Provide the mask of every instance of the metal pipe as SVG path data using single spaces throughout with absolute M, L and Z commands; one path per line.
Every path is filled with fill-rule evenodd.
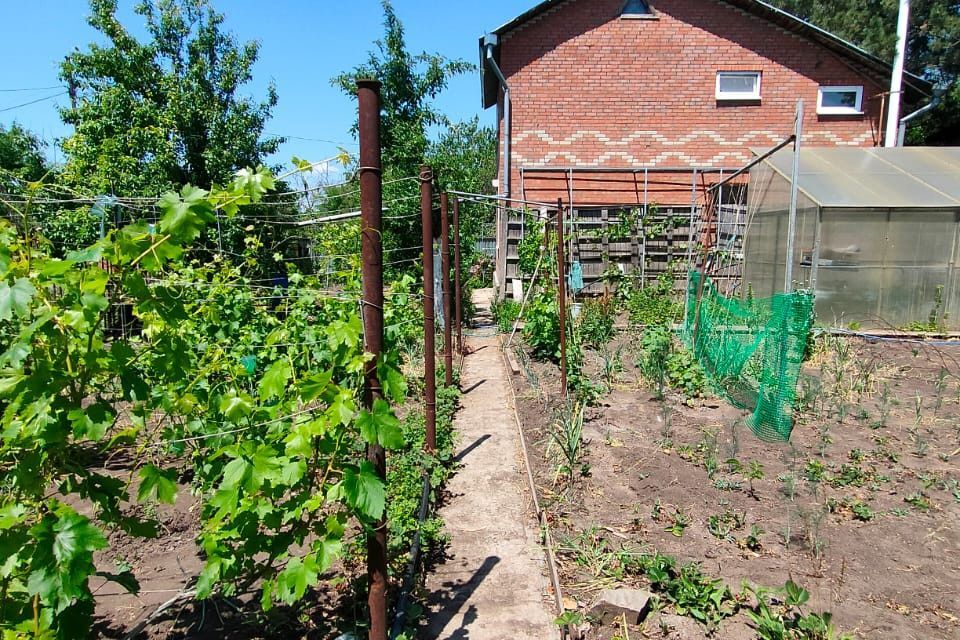
M 935 108 L 941 103 L 943 93 L 940 89 L 934 93 L 933 98 L 931 102 L 900 119 L 898 135 L 898 146 L 904 146 L 907 127 L 908 123 Z
M 502 179 L 498 185 L 498 191 L 507 198 L 507 206 L 509 206 L 509 199 L 512 195 L 511 190 L 511 179 L 512 165 L 511 158 L 512 136 L 512 103 L 509 86 L 494 57 L 494 49 L 497 43 L 496 36 L 489 36 L 485 45 L 486 51 L 486 63 L 496 77 L 503 91 L 503 131 L 504 135 L 503 164 L 503 172 Z M 509 241 L 508 234 L 508 224 L 505 211 L 499 211 L 498 238 L 497 254 L 497 267 L 495 271 L 500 271 L 499 294 L 502 298 L 506 290 L 507 246 Z
M 512 169 L 511 156 L 512 137 L 511 124 L 512 109 L 510 93 L 510 88 L 502 72 L 497 64 L 493 53 L 495 45 L 489 42 L 486 46 L 486 62 L 500 83 L 504 96 L 504 105 L 503 126 L 504 136 L 503 185 L 500 190 L 508 199 L 511 195 L 511 173 Z
M 884 143 L 884 147 L 893 147 L 897 145 L 897 140 L 902 99 L 903 78 L 904 72 L 909 25 L 910 7 L 910 0 L 900 0 L 899 13 L 897 29 L 897 43 L 891 82 L 890 98 Z
M 373 80 L 358 80 L 360 164 L 359 173 L 361 196 L 361 246 L 363 298 L 361 304 L 364 350 L 374 356 L 365 366 L 364 375 L 363 406 L 369 410 L 383 395 L 378 373 L 378 367 L 383 345 L 383 305 L 382 188 L 380 133 L 380 82 Z M 387 556 L 387 528 L 386 509 L 367 535 L 367 566 L 369 582 L 368 604 L 370 612 L 369 640 L 387 640 L 387 595 L 388 579 Z M 386 483 L 386 463 L 384 448 L 377 444 L 368 444 L 366 454 L 378 477 Z
M 453 364 L 451 302 L 450 255 L 450 231 L 448 205 L 449 200 L 448 194 L 444 192 L 441 197 L 441 281 L 443 300 L 444 330 L 444 382 L 446 387 L 450 387 L 454 384 L 452 374 Z
M 420 171 L 421 211 L 423 255 L 423 285 L 424 295 L 423 299 L 424 321 L 424 364 L 425 368 L 424 393 L 425 415 L 425 442 L 424 447 L 427 452 L 432 453 L 436 450 L 436 351 L 435 302 L 433 252 L 432 169 L 426 165 L 422 165 Z
M 792 135 L 777 145 L 755 159 L 743 167 L 739 169 L 726 178 L 708 188 L 706 192 L 708 194 L 717 189 L 741 175 L 787 146 L 791 144 L 796 137 Z M 723 171 L 721 168 L 720 172 L 722 176 Z
M 795 239 L 797 220 L 801 145 L 804 113 L 804 106 L 803 99 L 797 101 L 794 140 L 794 154 L 792 171 L 789 216 L 788 223 L 784 290 L 787 294 L 793 291 L 793 261 L 795 250 Z
M 558 308 L 560 340 L 560 354 L 561 364 L 560 368 L 561 390 L 563 397 L 567 398 L 567 370 L 566 335 L 566 294 L 565 271 L 564 240 L 564 220 L 562 199 L 558 199 L 557 206 L 557 247 L 558 269 Z
M 460 198 L 454 198 L 453 217 L 454 257 L 455 323 L 457 330 L 457 352 L 462 355 L 463 353 L 463 341 L 462 332 L 463 318 L 462 299 L 461 276 L 461 248 L 460 225 Z

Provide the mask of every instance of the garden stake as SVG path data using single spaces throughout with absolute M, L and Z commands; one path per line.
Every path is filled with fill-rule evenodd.
M 567 373 L 566 334 L 566 300 L 564 244 L 564 238 L 563 221 L 564 221 L 562 200 L 558 198 L 557 211 L 557 245 L 558 267 L 558 306 L 560 341 L 560 363 L 561 393 L 565 399 L 567 396 Z
M 454 198 L 453 219 L 454 253 L 454 270 L 455 292 L 454 302 L 455 306 L 455 323 L 457 331 L 457 351 L 461 356 L 463 353 L 463 346 L 462 329 L 463 319 L 461 279 L 461 265 L 460 210 L 460 197 Z
M 372 409 L 375 401 L 384 398 L 377 373 L 383 342 L 383 303 L 382 201 L 380 132 L 380 82 L 373 80 L 361 80 L 356 83 L 359 105 L 360 178 L 361 200 L 361 245 L 363 298 L 361 308 L 365 351 L 374 357 L 366 363 L 364 374 L 363 405 L 368 410 Z M 369 583 L 368 604 L 370 612 L 369 640 L 387 640 L 387 534 L 386 509 L 384 513 L 367 535 L 367 562 Z M 386 482 L 385 450 L 379 444 L 368 444 L 367 457 L 381 480 Z
M 444 363 L 445 369 L 444 383 L 446 387 L 451 387 L 453 383 L 452 371 L 453 367 L 452 346 L 451 297 L 450 264 L 450 230 L 448 210 L 448 194 L 444 192 L 441 196 L 441 255 L 443 312 L 444 322 Z
M 425 386 L 424 393 L 425 415 L 425 437 L 424 450 L 432 454 L 436 448 L 436 413 L 435 348 L 435 304 L 433 254 L 432 168 L 422 164 L 420 171 L 421 211 L 423 254 L 423 278 L 424 342 Z

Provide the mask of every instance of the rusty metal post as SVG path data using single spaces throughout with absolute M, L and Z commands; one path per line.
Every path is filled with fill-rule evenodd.
M 364 376 L 363 403 L 365 408 L 371 409 L 375 401 L 384 397 L 377 371 L 382 349 L 384 332 L 383 303 L 382 198 L 381 152 L 380 143 L 380 82 L 373 80 L 360 80 L 356 83 L 359 106 L 360 179 L 361 201 L 361 245 L 363 298 L 361 304 L 365 351 L 375 356 L 365 365 Z M 386 510 L 367 535 L 367 562 L 369 582 L 368 602 L 370 613 L 369 640 L 386 640 L 388 631 L 387 616 L 387 525 Z M 368 444 L 367 457 L 381 480 L 386 481 L 385 451 L 381 445 Z
M 461 248 L 460 225 L 460 199 L 455 197 L 453 211 L 454 260 L 454 267 L 455 295 L 454 299 L 455 309 L 455 323 L 457 331 L 457 352 L 462 355 L 463 353 L 463 345 L 462 328 L 463 320 L 462 297 L 461 272 Z
M 564 245 L 564 216 L 562 199 L 558 199 L 557 214 L 557 248 L 558 270 L 558 306 L 560 341 L 560 353 L 561 363 L 560 367 L 561 389 L 563 397 L 567 398 L 567 384 L 566 325 L 566 285 Z
M 452 334 L 450 259 L 450 232 L 448 203 L 448 194 L 444 192 L 441 196 L 441 257 L 444 328 L 444 365 L 445 369 L 444 383 L 446 387 L 451 387 L 453 383 L 452 371 L 453 367 Z
M 420 171 L 421 213 L 423 253 L 424 365 L 425 369 L 425 389 L 424 393 L 425 415 L 425 451 L 433 453 L 436 449 L 436 346 L 434 274 L 433 253 L 432 169 L 426 165 L 422 165 Z

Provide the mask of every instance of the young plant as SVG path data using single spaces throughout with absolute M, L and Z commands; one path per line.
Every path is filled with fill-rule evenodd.
M 764 467 L 759 461 L 753 460 L 750 463 L 746 476 L 749 481 L 749 495 L 756 500 L 760 500 L 755 491 L 754 481 L 762 480 L 764 477 Z
M 577 475 L 586 475 L 589 471 L 587 466 L 581 463 L 582 449 L 584 443 L 582 437 L 584 414 L 584 405 L 574 404 L 561 410 L 558 417 L 554 423 L 554 428 L 551 434 L 551 442 L 558 447 L 561 455 L 561 462 L 558 466 L 557 475 L 565 474 L 571 483 Z

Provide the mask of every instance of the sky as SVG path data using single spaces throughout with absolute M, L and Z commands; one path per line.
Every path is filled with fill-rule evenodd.
M 254 69 L 254 80 L 244 91 L 261 99 L 270 80 L 276 84 L 280 100 L 265 131 L 290 138 L 271 161 L 283 163 L 295 155 L 315 162 L 336 155 L 340 146 L 355 154 L 358 149 L 349 131 L 355 118 L 356 102 L 330 85 L 330 78 L 363 62 L 383 32 L 380 0 L 213 0 L 215 8 L 226 16 L 226 28 L 241 41 L 256 40 L 261 44 L 260 58 Z M 69 135 L 71 129 L 60 122 L 57 108 L 68 101 L 57 75 L 59 63 L 68 52 L 103 39 L 86 23 L 88 0 L 4 0 L 4 19 L 9 27 L 0 41 L 0 58 L 6 62 L 0 71 L 0 123 L 7 126 L 16 121 L 50 143 L 45 151 L 52 161 L 62 161 L 62 155 L 52 141 Z M 478 62 L 478 37 L 536 5 L 537 0 L 484 0 L 480 2 L 421 0 L 393 0 L 394 9 L 405 28 L 408 48 L 412 53 L 427 52 Z M 482 124 L 494 124 L 495 109 L 482 110 L 478 72 L 456 78 L 435 104 L 456 122 L 480 115 Z M 121 20 L 136 34 L 142 34 L 142 19 L 131 11 L 137 0 L 119 0 Z

